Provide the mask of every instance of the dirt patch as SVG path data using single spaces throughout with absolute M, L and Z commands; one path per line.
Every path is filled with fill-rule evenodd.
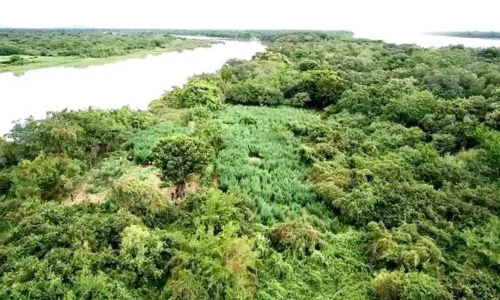
M 212 177 L 212 185 L 215 189 L 219 189 L 220 183 L 220 181 L 219 174 L 215 172 Z
M 175 195 L 176 186 L 172 184 L 167 186 L 161 187 L 162 181 L 160 177 L 156 174 L 152 174 L 148 179 L 148 183 L 149 182 L 160 189 L 160 192 L 164 195 L 168 197 L 168 199 L 172 201 L 173 197 L 174 193 Z M 195 177 L 187 183 L 186 188 L 186 194 L 195 192 L 201 188 L 201 181 L 199 177 Z
M 196 126 L 196 122 L 194 121 L 190 121 L 189 120 L 188 125 L 189 130 L 194 131 Z
M 72 194 L 62 202 L 66 205 L 73 205 L 85 203 L 94 203 L 94 204 L 103 202 L 107 198 L 108 192 L 104 192 L 93 194 L 89 193 L 89 188 L 91 187 L 88 183 L 84 183 L 74 190 Z
M 250 158 L 249 156 L 249 161 L 252 162 L 260 162 L 262 159 L 259 157 L 255 156 L 251 156 Z

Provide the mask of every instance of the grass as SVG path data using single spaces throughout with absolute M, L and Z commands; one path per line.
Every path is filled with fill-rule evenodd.
M 216 114 L 216 118 L 224 125 L 223 147 L 218 160 L 218 170 L 220 181 L 220 189 L 224 191 L 232 191 L 248 195 L 257 211 L 259 222 L 269 226 L 288 220 L 306 219 L 317 227 L 333 231 L 338 230 L 336 219 L 322 201 L 318 200 L 316 195 L 306 182 L 310 167 L 302 160 L 302 156 L 298 149 L 297 141 L 286 125 L 292 122 L 308 122 L 317 118 L 315 114 L 309 111 L 285 107 L 277 108 L 237 106 L 229 106 Z
M 358 231 L 341 226 L 330 208 L 318 198 L 307 182 L 310 166 L 304 161 L 297 145 L 298 141 L 289 128 L 290 123 L 307 124 L 318 120 L 318 115 L 310 111 L 286 107 L 271 108 L 267 107 L 229 106 L 213 114 L 223 125 L 224 131 L 222 151 L 219 156 L 217 170 L 219 174 L 221 190 L 247 195 L 256 212 L 255 221 L 270 229 L 281 222 L 298 221 L 311 224 L 319 231 L 323 244 L 321 251 L 298 257 L 294 253 L 269 251 L 262 254 L 259 278 L 257 299 L 367 299 L 371 288 L 370 284 L 369 265 L 364 259 L 361 243 L 362 234 Z
M 18 75 L 22 74 L 27 71 L 37 69 L 52 67 L 69 67 L 84 68 L 89 66 L 107 64 L 134 58 L 143 58 L 149 55 L 157 55 L 166 52 L 189 50 L 201 47 L 209 47 L 214 44 L 212 41 L 198 40 L 174 40 L 164 48 L 132 50 L 130 53 L 122 56 L 114 56 L 102 58 L 95 58 L 72 56 L 64 57 L 20 56 L 29 61 L 29 63 L 21 65 L 10 65 L 7 63 L 12 56 L 0 56 L 0 73 L 7 72 L 12 72 Z
M 129 151 L 130 155 L 136 163 L 141 164 L 150 164 L 153 159 L 153 150 L 157 142 L 160 138 L 178 134 L 188 134 L 189 132 L 188 128 L 167 124 L 159 124 L 138 133 L 128 142 L 127 148 Z

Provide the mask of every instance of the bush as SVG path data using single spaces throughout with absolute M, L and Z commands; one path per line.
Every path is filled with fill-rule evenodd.
M 383 271 L 376 276 L 373 282 L 375 293 L 381 300 L 396 300 L 403 299 L 414 300 L 433 299 L 437 300 L 446 299 L 453 299 L 444 286 L 440 284 L 438 280 L 420 272 L 412 272 L 408 273 Z
M 292 97 L 299 93 L 308 93 L 311 100 L 306 103 L 308 107 L 317 108 L 324 108 L 330 105 L 333 105 L 337 103 L 345 89 L 344 80 L 338 76 L 336 72 L 328 70 L 311 70 L 301 74 L 299 80 L 291 84 L 287 89 L 285 93 L 286 97 Z
M 222 92 L 216 84 L 208 80 L 200 78 L 193 78 L 182 88 L 175 88 L 171 91 L 166 93 L 163 97 L 163 99 L 169 106 L 177 108 L 186 108 L 200 106 L 206 107 L 213 110 L 214 109 L 220 109 L 223 103 Z
M 255 80 L 250 80 L 236 84 L 231 84 L 225 89 L 226 102 L 235 104 L 250 105 L 262 105 L 271 106 L 283 104 L 284 98 L 282 91 L 278 88 L 266 82 L 262 82 Z
M 124 177 L 114 184 L 112 191 L 109 197 L 110 201 L 119 208 L 125 209 L 129 211 L 133 214 L 139 217 L 148 224 L 153 223 L 156 218 L 165 214 L 168 213 L 168 201 L 158 188 L 137 179 L 133 178 Z
M 320 238 L 320 233 L 309 224 L 303 221 L 295 221 L 291 222 L 277 224 L 270 232 L 269 237 L 272 244 L 277 250 L 282 251 L 289 250 L 293 252 L 296 251 L 309 253 L 309 254 L 315 250 L 319 249 L 321 243 Z
M 18 197 L 24 199 L 35 197 L 45 200 L 60 200 L 64 197 L 69 195 L 81 178 L 85 169 L 84 165 L 79 161 L 61 157 L 53 156 L 49 156 L 42 153 L 34 161 L 24 160 L 12 171 L 13 193 Z

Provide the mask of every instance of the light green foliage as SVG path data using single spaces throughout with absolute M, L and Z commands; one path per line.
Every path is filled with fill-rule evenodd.
M 252 239 L 246 236 L 241 236 L 247 230 L 251 228 L 252 224 L 244 221 L 243 203 L 235 196 L 210 191 L 199 195 L 188 198 L 185 205 L 189 217 L 184 218 L 181 223 L 174 227 L 181 231 L 177 232 L 180 248 L 174 260 L 173 275 L 168 281 L 166 287 L 167 294 L 174 299 L 191 299 L 197 297 L 201 299 L 251 299 L 255 293 L 257 278 L 255 272 L 257 253 L 254 248 Z M 187 231 L 183 235 L 182 231 Z
M 435 97 L 430 92 L 415 92 L 398 99 L 391 99 L 384 109 L 384 114 L 390 119 L 395 122 L 401 123 L 407 126 L 416 126 L 420 120 L 424 118 L 427 115 L 433 113 L 438 103 Z
M 141 164 L 147 164 L 153 162 L 154 158 L 153 151 L 157 142 L 160 138 L 180 134 L 188 134 L 188 128 L 173 125 L 163 124 L 159 124 L 161 125 L 156 125 L 144 130 L 139 132 L 132 137 L 127 143 L 126 148 L 129 152 L 135 162 Z
M 155 218 L 168 213 L 168 206 L 166 197 L 159 191 L 158 187 L 155 187 L 148 183 L 144 182 L 132 177 L 124 177 L 114 184 L 112 191 L 109 197 L 111 203 L 119 208 L 125 209 L 142 219 L 149 224 L 149 222 L 153 222 Z
M 361 233 L 354 231 L 346 232 L 323 237 L 323 242 L 320 250 L 314 250 L 310 253 L 300 253 L 289 251 L 283 253 L 271 252 L 266 252 L 263 263 L 260 267 L 260 285 L 258 299 L 326 299 L 373 299 L 370 295 L 371 287 L 371 279 L 368 274 L 369 264 L 364 260 L 360 245 Z
M 500 174 L 500 134 L 498 131 L 488 130 L 482 127 L 477 131 L 478 138 L 481 142 L 481 148 L 479 152 L 480 158 L 485 161 L 485 165 L 489 166 L 490 169 L 488 173 L 498 177 Z
M 404 273 L 400 272 L 391 272 L 383 271 L 376 276 L 373 283 L 376 295 L 381 299 L 386 300 L 411 299 L 411 300 L 424 299 L 452 299 L 451 295 L 447 293 L 442 285 L 433 278 L 423 273 L 417 272 Z
M 262 60 L 278 62 L 288 64 L 290 64 L 290 61 L 287 56 L 280 53 L 277 53 L 268 51 L 266 52 L 262 52 L 255 55 L 254 55 L 252 59 L 255 60 Z
M 367 250 L 373 261 L 377 263 L 381 263 L 398 267 L 404 267 L 406 270 L 427 269 L 433 270 L 438 265 L 444 261 L 441 251 L 432 239 L 426 236 L 421 236 L 418 231 L 416 225 L 412 224 L 404 224 L 399 227 L 389 231 L 381 224 L 377 224 L 372 222 L 368 224 L 368 232 L 367 237 L 369 244 Z
M 217 154 L 221 151 L 223 144 L 223 134 L 224 130 L 220 122 L 214 121 L 200 121 L 202 122 L 195 123 L 195 127 L 193 133 L 193 135 L 197 137 L 206 141 L 211 145 Z
M 162 173 L 165 178 L 177 184 L 188 181 L 191 176 L 195 174 L 199 174 L 213 159 L 213 150 L 202 140 L 198 138 L 185 135 L 177 135 L 160 139 L 156 145 L 154 152 L 154 164 L 163 171 Z
M 259 217 L 262 222 L 272 224 L 277 220 L 282 220 L 287 218 L 286 214 L 300 214 L 299 206 L 313 203 L 314 196 L 304 181 L 307 176 L 307 170 L 292 142 L 290 133 L 285 127 L 286 122 L 305 120 L 315 118 L 312 114 L 302 110 L 242 107 L 234 106 L 218 113 L 218 118 L 222 123 L 227 125 L 223 136 L 224 144 L 218 160 L 218 168 L 220 175 L 220 188 L 224 191 L 238 191 L 247 193 L 253 200 L 259 212 Z M 291 206 L 294 212 L 287 212 L 284 207 Z M 250 117 L 255 119 L 251 122 L 246 121 Z
M 271 242 L 276 249 L 281 251 L 285 250 L 311 252 L 320 247 L 320 233 L 310 225 L 303 221 L 299 222 L 295 221 L 296 222 L 290 222 L 277 224 L 270 232 L 269 235 Z
M 100 185 L 106 185 L 108 186 L 113 184 L 117 178 L 119 178 L 128 172 L 133 168 L 133 163 L 126 159 L 126 152 L 119 151 L 114 153 L 107 158 L 102 161 L 92 172 L 91 177 L 93 183 Z
M 37 158 L 32 161 L 24 160 L 12 171 L 12 183 L 13 181 L 12 191 L 15 196 L 24 199 L 34 197 L 45 200 L 59 200 L 63 197 L 67 196 L 73 190 L 83 174 L 85 168 L 81 162 L 61 157 L 46 156 L 43 152 Z

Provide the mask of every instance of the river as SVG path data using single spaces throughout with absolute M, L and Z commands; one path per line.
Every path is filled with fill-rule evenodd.
M 250 59 L 254 54 L 265 50 L 264 46 L 258 42 L 225 41 L 208 48 L 201 48 L 177 52 L 168 52 L 157 55 L 151 55 L 145 58 L 131 59 L 110 64 L 91 66 L 85 68 L 55 67 L 28 71 L 19 77 L 11 73 L 0 73 L 0 102 L 2 106 L 0 110 L 0 134 L 6 134 L 12 127 L 12 121 L 25 118 L 31 115 L 36 118 L 43 118 L 47 111 L 58 111 L 66 108 L 77 109 L 91 107 L 107 109 L 121 107 L 125 105 L 140 109 L 147 109 L 149 102 L 160 97 L 167 90 L 185 83 L 188 78 L 196 74 L 215 72 L 231 58 Z
M 428 35 L 420 33 L 402 32 L 390 32 L 386 31 L 382 32 L 359 31 L 354 34 L 354 38 L 360 38 L 376 40 L 382 40 L 388 43 L 401 44 L 415 44 L 424 47 L 442 47 L 452 45 L 463 45 L 467 47 L 483 48 L 490 47 L 500 47 L 500 40 L 487 39 L 467 38 L 443 36 L 432 35 Z
M 58 111 L 66 108 L 75 109 L 90 107 L 109 109 L 128 105 L 133 108 L 146 109 L 149 102 L 161 96 L 165 90 L 185 83 L 189 77 L 197 74 L 217 71 L 230 58 L 249 59 L 256 53 L 264 51 L 265 47 L 258 42 L 225 41 L 212 47 L 178 52 L 170 52 L 139 59 L 130 59 L 115 63 L 84 68 L 57 67 L 28 71 L 21 76 L 17 76 L 12 73 L 0 73 L 0 80 L 0 135 L 8 132 L 12 126 L 12 121 L 32 116 L 36 118 L 43 118 L 47 111 Z M 454 44 L 461 44 L 472 47 L 500 46 L 500 40 L 473 39 L 413 34 L 389 34 L 357 33 L 354 37 L 384 40 L 391 43 L 411 43 L 426 47 L 438 47 Z

